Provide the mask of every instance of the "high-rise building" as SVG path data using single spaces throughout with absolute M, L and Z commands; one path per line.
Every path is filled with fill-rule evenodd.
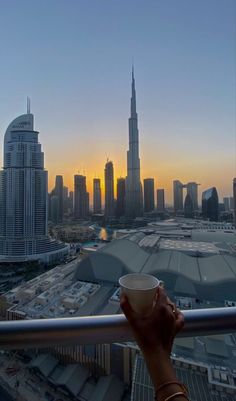
M 131 108 L 131 114 L 129 120 L 129 149 L 127 152 L 127 166 L 126 189 L 126 216 L 133 218 L 143 215 L 143 202 L 142 187 L 140 179 L 140 169 L 139 146 L 139 139 L 138 122 L 138 118 L 136 110 L 136 96 L 135 85 L 134 72 L 132 68 L 132 85 Z
M 233 196 L 234 204 L 233 202 L 234 218 L 234 225 L 236 229 L 236 178 L 234 178 L 233 181 Z
M 230 197 L 229 198 L 229 204 L 230 210 L 232 210 L 233 212 L 234 208 L 234 197 L 232 196 Z
M 67 214 L 68 212 L 68 194 L 69 192 L 68 187 L 64 186 L 63 187 L 63 210 L 64 214 Z
M 68 211 L 71 216 L 73 214 L 74 206 L 74 195 L 73 191 L 69 191 L 68 202 Z
M 50 196 L 50 221 L 54 223 L 54 224 L 58 224 L 59 222 L 59 201 L 58 196 L 54 195 Z
M 64 209 L 63 202 L 63 178 L 61 175 L 57 175 L 55 179 L 55 184 L 54 193 L 56 197 L 57 195 L 58 201 L 58 221 L 60 224 L 63 220 Z
M 86 188 L 86 177 L 82 175 L 75 175 L 74 178 L 74 217 L 78 219 L 82 219 L 88 216 L 89 212 L 89 195 Z
M 175 180 L 174 182 L 173 180 L 173 191 L 174 207 L 174 212 L 183 211 L 183 185 L 179 180 Z
M 165 198 L 164 189 L 157 189 L 157 211 L 160 212 L 164 212 L 165 210 Z
M 101 213 L 101 182 L 99 178 L 94 178 L 93 181 L 93 212 L 96 213 Z
M 120 178 L 117 179 L 117 195 L 116 212 L 116 216 L 119 217 L 124 216 L 125 214 L 125 178 L 120 177 Z
M 107 160 L 107 162 L 105 166 L 104 174 L 105 182 L 105 215 L 106 217 L 110 217 L 114 216 L 114 172 L 113 165 L 112 161 Z
M 225 211 L 229 211 L 230 209 L 230 198 L 229 197 L 225 197 L 223 198 L 223 202 L 225 210 Z
M 213 188 L 208 189 L 202 193 L 202 214 L 203 218 L 209 219 L 211 221 L 218 221 L 219 208 L 218 195 L 217 191 L 215 187 L 211 187 Z
M 192 198 L 188 192 L 185 198 L 184 205 L 184 216 L 187 218 L 192 218 L 194 215 L 194 210 Z
M 187 189 L 187 194 L 189 194 L 191 198 L 193 206 L 193 210 L 198 210 L 198 184 L 194 182 L 190 182 L 185 185 L 185 186 Z
M 154 179 L 152 178 L 147 178 L 145 179 L 144 180 L 144 212 L 150 212 L 154 211 L 155 206 L 154 201 Z
M 42 260 L 46 262 L 55 259 L 68 252 L 69 248 L 52 240 L 48 237 L 47 226 L 48 211 L 47 208 L 48 190 L 47 183 L 47 172 L 44 168 L 44 154 L 41 149 L 41 145 L 38 141 L 38 132 L 34 130 L 34 116 L 30 112 L 28 103 L 27 113 L 18 117 L 11 122 L 6 131 L 4 139 L 4 165 L 3 169 L 0 173 L 0 250 L 1 260 L 23 261 L 28 260 Z

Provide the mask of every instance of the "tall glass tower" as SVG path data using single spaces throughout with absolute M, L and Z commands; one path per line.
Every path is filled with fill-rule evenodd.
M 138 122 L 138 118 L 136 110 L 136 96 L 135 85 L 134 72 L 132 68 L 132 85 L 131 108 L 131 114 L 129 120 L 129 149 L 127 152 L 127 163 L 126 192 L 126 216 L 133 218 L 143 215 L 143 202 L 142 187 L 140 179 L 140 169 L 139 146 L 139 139 Z
M 3 169 L 0 173 L 0 258 L 4 260 L 7 259 L 18 261 L 32 259 L 40 259 L 49 260 L 49 253 L 55 253 L 66 246 L 50 239 L 47 234 L 47 199 L 48 177 L 47 172 L 44 168 L 44 154 L 41 149 L 41 145 L 38 141 L 38 132 L 34 130 L 34 116 L 30 112 L 28 106 L 28 113 L 15 118 L 8 127 L 5 134 L 4 141 L 4 164 Z M 43 255 L 38 255 L 47 253 L 47 256 Z

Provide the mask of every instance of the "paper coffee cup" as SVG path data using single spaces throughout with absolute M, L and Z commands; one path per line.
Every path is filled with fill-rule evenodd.
M 151 275 L 145 274 L 128 274 L 120 277 L 119 282 L 121 288 L 121 292 L 126 294 L 130 304 L 134 311 L 140 314 L 148 314 L 151 310 L 153 306 L 153 303 L 157 288 L 160 284 L 160 281 L 155 277 Z

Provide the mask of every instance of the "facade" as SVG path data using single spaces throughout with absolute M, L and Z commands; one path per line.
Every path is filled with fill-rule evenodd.
M 192 218 L 194 215 L 194 208 L 192 198 L 188 192 L 185 198 L 184 207 L 184 216 L 187 218 Z
M 58 221 L 60 224 L 63 220 L 64 208 L 63 195 L 63 178 L 61 175 L 57 175 L 55 179 L 55 187 L 54 192 L 58 199 Z
M 230 209 L 230 198 L 228 197 L 224 197 L 223 200 L 225 211 L 229 211 Z
M 174 212 L 183 211 L 183 185 L 179 180 L 175 180 L 174 182 L 173 180 L 173 191 L 174 207 Z
M 144 212 L 150 212 L 154 211 L 155 206 L 154 201 L 154 179 L 152 178 L 146 178 L 148 179 L 144 179 Z
M 101 180 L 98 178 L 94 178 L 93 181 L 93 211 L 96 215 L 96 213 L 101 213 Z
M 83 219 L 87 217 L 89 213 L 89 195 L 86 188 L 86 176 L 80 175 L 75 175 L 74 178 L 74 217 L 77 219 Z
M 136 110 L 136 97 L 135 84 L 134 73 L 132 69 L 132 85 L 131 108 L 131 115 L 129 119 L 129 149 L 127 152 L 127 166 L 126 189 L 126 216 L 132 218 L 139 217 L 143 215 L 143 202 L 142 187 L 140 179 L 140 169 L 139 146 L 139 139 L 138 122 L 138 118 Z
M 117 179 L 117 195 L 116 212 L 116 216 L 119 217 L 124 216 L 125 214 L 125 178 L 120 177 L 120 178 Z
M 157 189 L 157 211 L 160 212 L 164 212 L 165 210 L 165 198 L 164 189 Z
M 105 215 L 106 217 L 110 217 L 114 216 L 115 212 L 114 195 L 114 170 L 112 161 L 107 160 L 107 162 L 105 166 L 104 174 L 105 188 Z
M 190 182 L 186 184 L 187 192 L 187 193 L 191 198 L 193 206 L 193 211 L 198 210 L 198 184 L 194 182 Z
M 63 187 L 63 213 L 66 214 L 68 213 L 68 194 L 69 192 L 68 187 L 64 186 Z
M 234 218 L 234 225 L 236 228 L 236 178 L 234 178 L 233 181 L 233 202 Z
M 11 122 L 6 131 L 4 139 L 4 165 L 3 169 L 0 173 L 0 258 L 5 261 L 9 260 L 11 261 L 40 260 L 49 261 L 51 255 L 53 258 L 68 252 L 68 247 L 51 240 L 48 236 L 47 228 L 48 212 L 48 188 L 47 190 L 48 179 L 47 172 L 44 168 L 44 154 L 41 149 L 41 145 L 38 141 L 38 132 L 34 130 L 34 116 L 30 112 L 20 116 Z
M 74 193 L 73 191 L 69 191 L 68 202 L 68 210 L 69 214 L 73 214 L 74 206 Z
M 212 187 L 202 193 L 202 214 L 203 218 L 209 219 L 211 221 L 218 221 L 219 208 L 218 195 L 217 191 L 215 187 Z

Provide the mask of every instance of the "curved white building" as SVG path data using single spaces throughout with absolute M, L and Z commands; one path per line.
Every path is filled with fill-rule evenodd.
M 6 131 L 4 139 L 4 166 L 2 171 L 0 171 L 0 261 L 6 261 L 43 260 L 48 262 L 52 259 L 58 259 L 68 252 L 68 247 L 49 238 L 47 232 L 47 208 L 48 176 L 47 172 L 44 168 L 44 154 L 41 149 L 41 145 L 38 141 L 38 132 L 34 130 L 34 117 L 32 113 L 27 113 L 18 117 L 11 122 Z

